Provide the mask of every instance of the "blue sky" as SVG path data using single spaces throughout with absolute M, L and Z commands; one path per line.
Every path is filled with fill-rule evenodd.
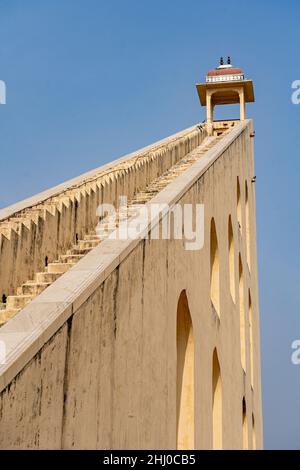
M 256 104 L 248 107 L 248 114 L 254 118 L 256 131 L 257 219 L 260 277 L 260 293 L 265 448 L 300 448 L 300 366 L 291 365 L 291 342 L 300 338 L 299 291 L 299 237 L 300 107 L 291 103 L 291 82 L 300 78 L 299 61 L 299 30 L 300 2 L 295 0 L 284 1 L 268 0 L 202 2 L 198 0 L 126 0 L 0 0 L 0 79 L 7 83 L 7 104 L 0 107 L 0 207 L 10 204 L 200 121 L 204 118 L 204 111 L 200 108 L 194 84 L 203 79 L 207 69 L 215 66 L 220 55 L 231 55 L 235 64 L 242 67 L 255 84 Z M 231 117 L 230 109 L 218 111 L 218 117 Z

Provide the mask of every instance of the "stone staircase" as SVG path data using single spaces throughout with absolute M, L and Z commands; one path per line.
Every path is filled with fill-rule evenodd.
M 41 293 L 57 279 L 66 272 L 103 240 L 107 238 L 111 232 L 117 228 L 120 222 L 131 217 L 137 213 L 139 205 L 145 204 L 187 169 L 200 158 L 224 136 L 224 134 L 216 137 L 207 137 L 200 146 L 188 154 L 163 174 L 155 179 L 147 186 L 145 190 L 137 193 L 126 207 L 121 207 L 114 216 L 107 216 L 101 220 L 97 227 L 97 231 L 92 231 L 85 235 L 82 240 L 78 240 L 65 254 L 61 254 L 56 261 L 47 263 L 44 271 L 35 273 L 34 279 L 28 281 L 17 289 L 16 295 L 7 296 L 0 305 L 0 327 L 22 309 L 37 296 Z
M 207 152 L 210 148 L 211 149 L 224 135 L 216 137 L 210 137 L 206 138 L 202 144 L 196 149 L 187 155 L 174 165 L 167 171 L 159 177 L 155 179 L 147 186 L 145 190 L 138 193 L 134 197 L 131 202 L 132 205 L 137 204 L 144 204 L 148 202 L 158 193 L 162 190 L 170 183 L 180 175 Z
M 85 235 L 83 240 L 79 240 L 66 254 L 62 255 L 55 261 L 48 264 L 43 272 L 36 273 L 33 280 L 28 280 L 27 282 L 17 289 L 16 295 L 8 296 L 7 295 L 6 302 L 0 304 L 0 326 L 2 325 L 27 305 L 31 300 L 42 292 L 63 274 L 69 270 L 73 266 L 84 256 L 100 243 L 101 238 L 94 233 L 92 233 Z

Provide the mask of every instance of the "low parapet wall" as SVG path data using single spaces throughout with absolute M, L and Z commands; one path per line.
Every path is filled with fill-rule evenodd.
M 136 219 L 137 226 L 143 227 L 137 240 L 107 240 L 103 242 L 0 329 L 0 339 L 6 346 L 6 363 L 0 367 L 0 448 L 70 448 L 111 449 L 146 448 L 159 449 L 176 448 L 176 316 L 177 302 L 182 290 L 186 292 L 192 317 L 196 349 L 195 360 L 195 448 L 208 448 L 212 447 L 211 395 L 212 359 L 214 348 L 218 350 L 223 382 L 223 410 L 224 448 L 242 448 L 241 415 L 242 398 L 246 396 L 250 439 L 255 435 L 257 448 L 262 447 L 262 434 L 259 355 L 259 331 L 255 235 L 252 244 L 251 274 L 247 267 L 245 241 L 238 228 L 235 185 L 237 176 L 242 180 L 251 181 L 253 170 L 250 136 L 251 123 L 247 121 L 238 125 L 223 139 L 151 201 L 168 205 L 200 202 L 205 204 L 205 247 L 196 253 L 186 251 L 181 240 L 156 240 L 146 239 L 151 227 L 161 223 L 162 214 L 156 214 L 146 227 L 143 220 Z M 227 232 L 229 214 L 233 222 L 237 266 L 239 252 L 245 269 L 245 289 L 251 290 L 253 327 L 255 331 L 254 357 L 255 361 L 255 381 L 252 387 L 248 368 L 250 361 L 250 341 L 247 335 L 247 375 L 240 364 L 238 300 L 235 305 L 230 298 L 228 273 L 222 260 L 221 283 L 221 321 L 215 314 L 210 301 L 210 257 L 209 234 L 210 220 L 214 216 L 218 234 Z M 227 238 L 219 236 L 220 258 L 226 261 L 228 248 Z M 255 232 L 254 196 L 251 192 L 251 230 Z M 255 419 L 255 431 L 251 430 L 252 414 Z M 238 286 L 237 267 L 235 281 Z

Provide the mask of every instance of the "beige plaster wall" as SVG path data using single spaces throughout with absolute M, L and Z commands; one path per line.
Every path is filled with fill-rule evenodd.
M 97 255 L 110 256 L 109 244 L 99 247 L 77 266 L 50 287 L 57 296 L 57 303 L 63 295 L 63 278 L 70 279 L 71 274 L 82 277 L 82 287 L 70 305 L 66 302 L 60 322 L 49 319 L 51 332 L 40 326 L 31 354 L 29 344 L 0 373 L 3 385 L 0 397 L 0 448 L 173 449 L 177 446 L 176 411 L 177 355 L 176 344 L 177 306 L 180 295 L 185 289 L 193 328 L 194 352 L 194 405 L 195 449 L 211 449 L 213 444 L 212 391 L 212 368 L 213 354 L 216 347 L 220 367 L 222 387 L 222 445 L 224 449 L 237 449 L 243 446 L 242 421 L 243 417 L 242 402 L 245 396 L 247 411 L 249 448 L 252 449 L 252 413 L 254 417 L 257 448 L 263 446 L 261 404 L 259 326 L 255 232 L 255 201 L 254 186 L 251 182 L 253 171 L 252 141 L 250 137 L 252 123 L 242 124 L 232 143 L 228 140 L 210 153 L 200 176 L 184 190 L 180 190 L 180 177 L 172 184 L 172 192 L 178 190 L 179 203 L 205 203 L 205 247 L 199 251 L 185 251 L 183 240 L 140 240 L 124 251 L 124 257 L 119 256 L 109 274 L 105 271 L 101 282 L 91 282 L 85 287 L 84 277 L 88 263 L 100 264 Z M 246 345 L 246 372 L 242 370 L 241 362 L 238 271 L 239 253 L 243 263 L 245 295 L 251 289 L 254 339 L 254 383 L 251 387 L 249 322 L 247 305 L 245 305 Z M 210 229 L 212 217 L 215 221 L 218 241 L 220 273 L 220 319 L 211 304 L 210 291 Z M 234 304 L 230 292 L 228 245 L 228 217 L 232 215 L 235 257 L 235 282 L 237 297 Z M 36 302 L 24 309 L 22 317 L 34 323 L 36 314 L 43 315 L 54 310 L 49 308 L 50 297 L 46 290 Z M 248 184 L 250 210 L 251 272 L 247 265 L 245 227 L 245 180 Z M 236 185 L 238 176 L 241 187 L 242 228 L 238 227 Z M 3 334 L 15 332 L 21 322 L 19 314 L 2 328 Z M 157 197 L 162 202 L 171 192 L 168 188 Z M 23 328 L 31 326 L 25 321 Z M 186 173 L 186 181 L 192 172 Z

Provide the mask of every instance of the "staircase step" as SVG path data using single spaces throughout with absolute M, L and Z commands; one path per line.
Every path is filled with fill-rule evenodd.
M 69 254 L 65 255 L 60 255 L 59 260 L 60 262 L 65 263 L 76 263 L 85 255 L 79 254 Z
M 100 224 L 100 228 L 101 228 L 105 230 L 111 231 L 116 229 L 118 227 L 118 223 L 116 221 L 114 222 L 109 222 Z
M 20 309 L 7 309 L 3 311 L 1 311 L 0 316 L 0 327 L 4 325 L 6 322 L 20 311 Z
M 152 198 L 144 198 L 142 199 L 137 199 L 132 201 L 133 206 L 135 204 L 144 204 L 150 200 Z
M 99 240 L 95 241 L 79 240 L 77 246 L 78 244 L 79 249 L 89 248 L 93 248 L 97 246 L 99 244 Z
M 18 295 L 16 296 L 8 296 L 7 299 L 7 310 L 14 309 L 21 309 L 25 307 L 34 297 L 33 295 Z
M 100 241 L 102 235 L 106 235 L 112 232 L 114 230 L 112 229 L 108 229 L 100 225 L 97 229 L 97 234 L 98 234 Z
M 51 283 L 53 282 L 60 277 L 62 273 L 38 272 L 40 273 L 36 273 L 35 277 L 36 281 L 36 283 L 40 284 L 47 283 Z
M 17 290 L 17 295 L 31 295 L 36 296 L 43 292 L 47 287 L 51 285 L 51 281 L 47 283 L 28 283 L 24 284 L 20 287 Z
M 48 273 L 61 273 L 61 274 L 66 272 L 72 267 L 76 264 L 74 263 L 63 263 L 55 262 L 48 264 L 48 265 L 47 269 Z
M 99 241 L 99 239 L 96 234 L 88 234 L 84 236 L 84 241 Z
M 81 249 L 76 245 L 74 245 L 74 247 L 67 251 L 67 255 L 80 255 L 84 256 L 85 255 L 91 251 L 91 248 L 87 248 Z
M 99 232 L 99 234 L 101 241 L 103 241 L 107 239 L 112 231 L 106 231 L 102 232 L 103 231 Z

